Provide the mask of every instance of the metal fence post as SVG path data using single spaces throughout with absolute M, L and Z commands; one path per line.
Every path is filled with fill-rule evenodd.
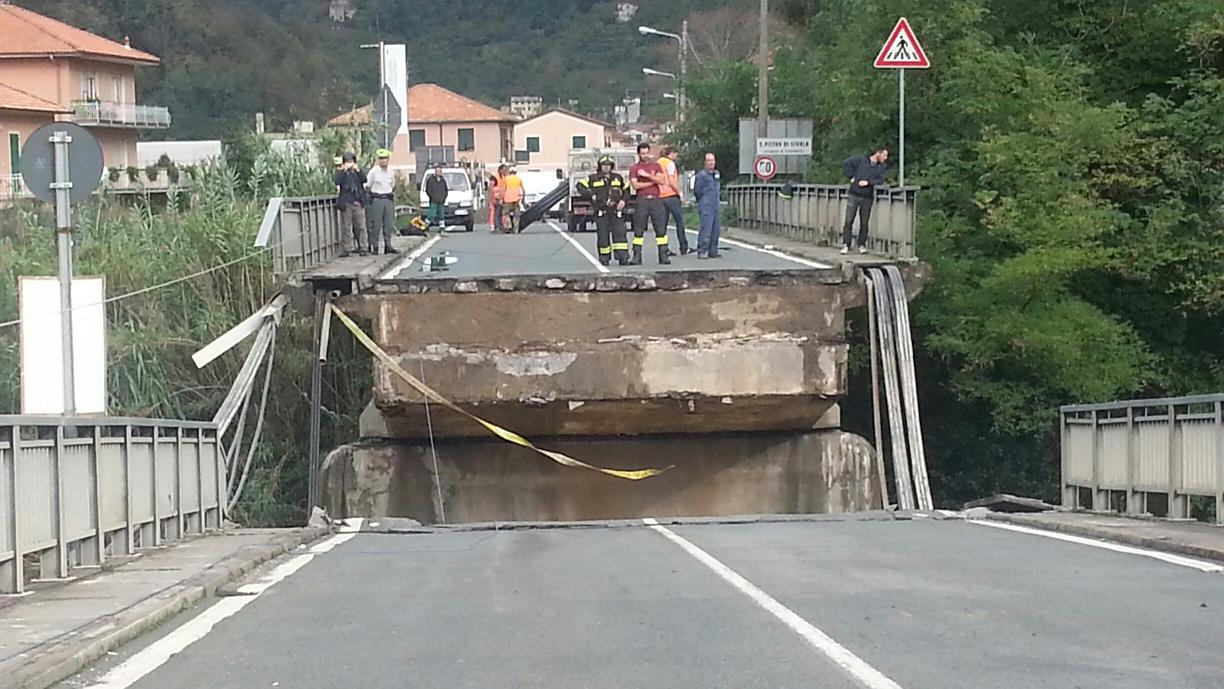
M 154 425 L 150 427 L 152 433 L 151 456 L 151 486 L 153 525 L 153 548 L 162 545 L 162 518 L 159 503 L 159 490 L 158 485 L 159 479 L 158 465 L 160 440 L 158 427 Z
M 10 449 L 11 461 L 9 473 L 11 518 L 9 523 L 10 529 L 10 538 L 13 548 L 13 558 L 10 570 L 12 577 L 8 590 L 13 593 L 22 593 L 24 589 L 24 564 L 20 525 L 21 516 L 18 504 L 20 493 L 18 486 L 20 472 L 19 467 L 21 459 L 21 426 L 15 424 L 11 429 L 11 436 Z
M 1215 463 L 1216 475 L 1215 516 L 1217 524 L 1224 525 L 1224 401 L 1217 400 L 1215 404 L 1215 422 L 1216 426 L 1215 439 Z
M 1091 509 L 1101 511 L 1102 493 L 1102 466 L 1099 433 L 1098 412 L 1094 409 L 1091 413 L 1092 448 L 1093 485 L 1092 489 L 1093 497 Z M 1108 508 L 1108 501 L 1106 496 L 1105 503 Z
M 1168 468 L 1169 484 L 1167 498 L 1169 516 L 1181 518 L 1188 516 L 1186 500 L 1180 496 L 1180 491 L 1183 481 L 1183 471 L 1182 460 L 1178 438 L 1177 418 L 1175 404 L 1167 404 L 1168 424 Z
M 175 455 L 174 459 L 175 475 L 175 498 L 174 503 L 177 528 L 176 538 L 181 539 L 185 537 L 186 531 L 186 517 L 184 513 L 183 498 L 184 492 L 182 470 L 183 448 L 183 434 L 182 427 L 177 427 L 175 435 Z
M 100 426 L 94 425 L 93 430 L 93 454 L 92 461 L 94 473 L 94 480 L 93 484 L 95 505 L 94 513 L 96 538 L 94 554 L 96 558 L 92 564 L 100 566 L 104 563 L 105 555 L 105 538 L 106 534 L 103 515 L 102 464 L 102 451 L 101 436 L 102 430 Z
M 197 429 L 195 437 L 197 464 L 197 492 L 198 500 L 197 504 L 198 534 L 204 534 L 206 530 L 207 512 L 204 491 L 205 469 L 204 446 L 203 439 L 204 429 Z
M 132 441 L 132 430 L 130 424 L 124 426 L 125 430 L 123 452 L 124 490 L 125 512 L 125 525 L 124 529 L 125 539 L 124 547 L 127 555 L 135 554 L 134 527 L 132 476 L 131 471 Z
M 1062 506 L 1069 508 L 1078 507 L 1078 490 L 1073 488 L 1069 487 L 1069 467 L 1070 463 L 1067 427 L 1067 412 L 1060 410 L 1059 419 L 1059 438 L 1061 482 L 1060 490 Z
M 1140 506 L 1140 492 L 1136 490 L 1139 472 L 1137 450 L 1135 440 L 1135 410 L 1133 406 L 1127 406 L 1126 462 L 1127 476 L 1126 510 L 1127 514 L 1139 514 L 1147 511 Z
M 56 531 L 56 542 L 54 548 L 56 563 L 55 576 L 61 579 L 67 578 L 68 572 L 67 545 L 63 472 L 63 460 L 65 452 L 64 439 L 64 429 L 63 425 L 57 425 L 55 429 L 54 457 L 53 465 L 55 493 Z M 44 564 L 42 574 L 44 578 L 48 577 L 47 569 Z

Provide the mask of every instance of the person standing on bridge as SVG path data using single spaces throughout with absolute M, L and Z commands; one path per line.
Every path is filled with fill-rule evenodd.
M 341 166 L 334 176 L 334 181 L 337 188 L 337 205 L 340 211 L 342 231 L 352 235 L 351 251 L 360 255 L 365 255 L 362 236 L 366 225 L 364 204 L 366 177 L 357 165 L 355 153 L 350 152 L 343 153 Z
M 678 238 L 678 242 L 681 256 L 691 252 L 686 232 L 683 211 L 683 192 L 681 179 L 678 167 L 676 163 L 677 149 L 670 145 L 663 148 L 658 161 L 667 180 L 666 184 L 660 186 L 660 196 L 665 212 L 665 217 L 674 220 Z
M 445 206 L 449 191 L 443 172 L 442 164 L 435 164 L 434 174 L 428 177 L 423 188 L 429 201 L 427 220 L 432 228 L 435 220 L 440 231 L 445 230 L 446 219 L 445 214 Z
M 510 168 L 504 181 L 503 198 L 503 231 L 509 234 L 517 234 L 521 232 L 520 223 L 520 215 L 521 205 L 524 198 L 524 188 L 522 179 L 518 177 L 516 168 Z
M 508 171 L 508 165 L 500 164 L 497 170 L 497 174 L 489 180 L 489 199 L 491 232 L 498 232 L 502 230 L 503 205 L 505 181 Z
M 614 171 L 616 159 L 606 154 L 598 160 L 597 171 L 577 183 L 577 191 L 579 195 L 591 201 L 596 213 L 597 241 L 600 264 L 608 266 L 614 253 L 619 265 L 629 265 L 627 236 L 623 216 L 628 188 L 624 178 Z
M 377 152 L 377 164 L 368 172 L 366 185 L 369 190 L 371 199 L 367 214 L 369 247 L 373 253 L 378 253 L 379 245 L 383 245 L 385 254 L 399 253 L 392 247 L 392 238 L 395 232 L 395 204 L 394 199 L 395 175 L 389 168 L 390 150 L 380 148 Z
M 843 229 L 842 254 L 848 254 L 854 239 L 853 224 L 857 213 L 860 223 L 858 239 L 859 254 L 865 254 L 870 222 L 876 187 L 886 185 L 885 174 L 887 170 L 888 150 L 883 147 L 878 147 L 868 156 L 850 158 L 842 163 L 843 175 L 847 177 L 850 183 L 846 217 Z
M 694 197 L 697 202 L 700 224 L 696 250 L 698 259 L 720 258 L 719 245 L 721 233 L 720 206 L 721 178 L 715 154 L 711 152 L 705 155 L 704 168 L 695 176 L 693 191 Z
M 669 265 L 666 211 L 660 198 L 661 185 L 666 184 L 666 177 L 660 164 L 654 160 L 649 143 L 640 143 L 637 148 L 639 161 L 630 168 L 629 181 L 636 193 L 633 223 L 634 232 L 632 265 L 642 265 L 642 256 L 648 222 L 653 226 L 660 264 Z

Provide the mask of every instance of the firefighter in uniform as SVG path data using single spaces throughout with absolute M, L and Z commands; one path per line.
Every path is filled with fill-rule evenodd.
M 624 217 L 628 186 L 623 177 L 614 171 L 615 161 L 613 157 L 605 155 L 598 160 L 596 172 L 578 182 L 577 190 L 582 197 L 590 199 L 596 214 L 597 240 L 600 263 L 606 266 L 610 264 L 613 254 L 620 266 L 629 265 L 629 247 Z

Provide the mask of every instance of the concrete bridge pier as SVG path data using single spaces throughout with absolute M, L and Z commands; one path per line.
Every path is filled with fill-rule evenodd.
M 874 454 L 866 440 L 841 431 L 837 401 L 847 393 L 845 310 L 865 304 L 860 270 L 847 264 L 827 269 L 686 271 L 646 274 L 491 277 L 471 276 L 387 280 L 342 301 L 342 307 L 369 320 L 374 339 L 404 368 L 471 413 L 528 437 L 538 445 L 599 466 L 621 469 L 672 467 L 662 476 L 634 482 L 557 464 L 532 451 L 497 440 L 472 420 L 433 404 L 427 411 L 421 396 L 376 360 L 373 402 L 362 417 L 360 441 L 330 454 L 323 469 L 323 503 L 334 516 L 409 517 L 424 522 L 522 521 L 858 511 L 881 506 Z M 909 278 L 920 285 L 923 269 L 911 265 Z

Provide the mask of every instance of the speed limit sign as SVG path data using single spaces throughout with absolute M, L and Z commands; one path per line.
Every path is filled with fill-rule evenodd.
M 757 177 L 763 181 L 769 182 L 777 173 L 777 166 L 776 161 L 771 157 L 762 155 L 755 158 L 754 165 L 754 171 Z

